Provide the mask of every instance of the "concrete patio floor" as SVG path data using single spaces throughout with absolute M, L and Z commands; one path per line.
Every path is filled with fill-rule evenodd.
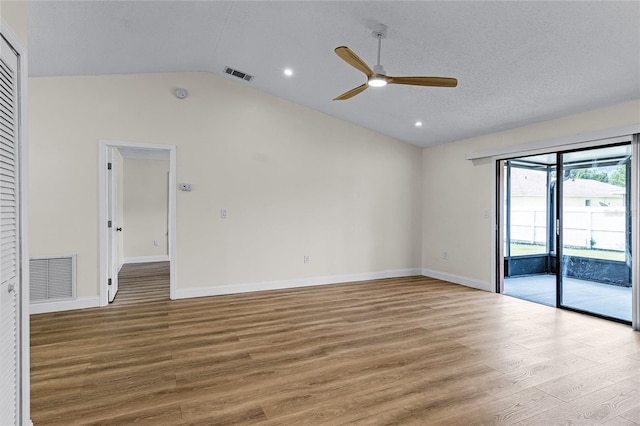
M 563 305 L 569 307 L 627 321 L 632 321 L 632 287 L 624 287 L 570 278 L 563 278 Z M 504 294 L 514 297 L 550 306 L 556 307 L 556 275 L 537 275 L 504 279 Z

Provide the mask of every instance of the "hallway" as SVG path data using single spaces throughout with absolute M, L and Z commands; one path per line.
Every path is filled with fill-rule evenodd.
M 169 301 L 169 262 L 155 262 L 151 263 L 125 264 L 122 268 L 118 276 L 118 292 L 114 300 L 109 306 L 119 306 L 129 304 L 147 303 L 152 302 L 165 301 Z

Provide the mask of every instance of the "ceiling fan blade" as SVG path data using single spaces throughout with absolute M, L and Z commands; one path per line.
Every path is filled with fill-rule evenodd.
M 362 84 L 362 85 L 348 91 L 340 95 L 333 99 L 334 100 L 344 100 L 349 99 L 358 94 L 362 92 L 368 88 L 368 83 Z
M 393 77 L 389 76 L 387 80 L 389 84 L 401 84 L 408 85 L 425 86 L 448 87 L 457 87 L 457 79 L 453 78 L 445 77 Z
M 369 78 L 374 74 L 370 67 L 358 56 L 351 50 L 345 46 L 340 46 L 334 49 L 335 53 L 346 62 L 355 68 L 362 72 Z

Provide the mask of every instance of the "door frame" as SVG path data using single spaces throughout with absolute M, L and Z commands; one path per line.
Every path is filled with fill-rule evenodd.
M 500 176 L 498 170 L 500 161 L 518 157 L 602 147 L 630 141 L 632 150 L 631 173 L 631 199 L 630 203 L 632 210 L 632 239 L 631 243 L 633 259 L 631 267 L 632 287 L 632 329 L 640 332 L 640 257 L 638 253 L 640 246 L 640 197 L 637 193 L 640 189 L 640 132 L 640 126 L 632 126 L 627 128 L 632 132 L 625 136 L 614 136 L 609 138 L 597 137 L 595 132 L 592 139 L 587 135 L 563 138 L 547 143 L 532 144 L 518 151 L 517 146 L 499 153 L 491 153 L 484 158 L 490 157 L 492 166 L 492 200 L 491 204 L 492 212 L 492 257 L 498 261 L 493 264 L 499 263 L 500 248 L 502 243 L 502 233 L 500 208 L 502 203 L 499 191 L 498 179 Z M 497 292 L 500 285 L 501 271 L 496 266 L 491 269 L 491 292 Z M 466 156 L 472 159 L 483 158 L 482 153 Z
M 631 276 L 632 282 L 632 326 L 634 330 L 640 331 L 640 257 L 638 254 L 640 250 L 640 197 L 639 193 L 640 189 L 640 134 L 636 133 L 633 137 L 631 147 L 632 151 L 631 166 L 631 198 L 630 203 L 632 215 L 632 238 L 631 242 L 632 264 Z M 632 256 L 635 251 L 636 255 Z
M 120 265 L 117 264 L 119 248 L 119 235 L 114 233 L 114 228 L 119 228 L 121 219 L 118 215 L 119 206 L 118 205 L 118 191 L 124 190 L 118 186 L 118 180 L 120 171 L 115 158 L 117 148 L 113 147 L 107 147 L 107 164 L 111 164 L 111 169 L 107 168 L 107 175 L 106 179 L 107 191 L 107 221 L 112 221 L 112 226 L 107 228 L 107 279 L 111 279 L 111 285 L 107 285 L 107 292 L 108 302 L 111 303 L 117 295 L 118 289 L 118 274 Z
M 108 245 L 107 224 L 108 216 L 107 187 L 108 173 L 107 169 L 108 153 L 110 149 L 125 148 L 130 148 L 154 151 L 164 151 L 169 153 L 169 181 L 168 232 L 168 253 L 170 265 L 170 300 L 176 299 L 177 278 L 176 273 L 177 252 L 176 237 L 176 145 L 170 145 L 143 143 L 107 140 L 99 140 L 99 162 L 98 166 L 99 174 L 99 241 L 100 271 L 99 284 L 100 306 L 108 306 Z

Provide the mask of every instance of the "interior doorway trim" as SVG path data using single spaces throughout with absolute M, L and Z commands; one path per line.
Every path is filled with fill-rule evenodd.
M 176 296 L 177 281 L 176 270 L 177 253 L 176 242 L 176 146 L 159 144 L 139 143 L 122 141 L 100 140 L 99 145 L 99 240 L 100 272 L 99 287 L 100 306 L 106 306 L 108 302 L 108 284 L 107 280 L 108 264 L 108 247 L 107 224 L 108 216 L 107 169 L 108 153 L 110 149 L 127 148 L 169 152 L 169 197 L 168 220 L 169 225 L 168 240 L 168 255 L 170 263 L 170 299 L 174 300 Z

